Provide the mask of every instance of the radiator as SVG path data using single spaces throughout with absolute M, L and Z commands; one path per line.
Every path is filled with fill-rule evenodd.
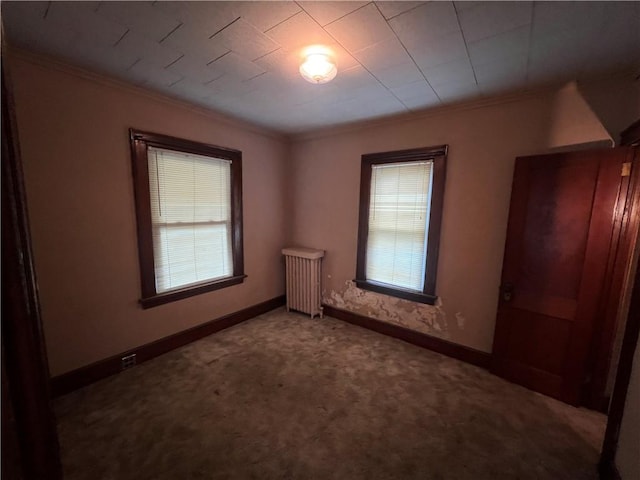
M 321 264 L 324 253 L 323 249 L 297 248 L 284 248 L 281 252 L 285 255 L 286 269 L 286 287 L 287 311 L 294 310 L 305 313 L 310 314 L 312 319 L 316 315 L 323 316 L 321 301 Z

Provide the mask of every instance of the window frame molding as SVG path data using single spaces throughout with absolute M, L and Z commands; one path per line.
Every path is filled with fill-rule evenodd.
M 417 148 L 397 151 L 391 151 L 379 153 L 363 154 L 361 158 L 361 167 L 358 234 L 356 272 L 355 282 L 358 288 L 388 295 L 416 302 L 434 305 L 437 299 L 435 292 L 444 196 L 444 190 L 446 178 L 446 161 L 448 150 L 448 144 L 438 146 Z M 410 290 L 366 279 L 366 253 L 369 230 L 369 216 L 372 170 L 373 165 L 433 160 L 433 178 L 426 258 L 432 260 L 427 263 L 425 271 L 424 286 L 422 292 Z
M 242 283 L 246 277 L 244 273 L 242 201 L 242 151 L 155 133 L 146 132 L 131 128 L 129 130 L 137 230 L 141 291 L 140 305 L 145 309 L 238 284 Z M 150 191 L 148 167 L 148 147 L 155 147 L 180 152 L 219 158 L 231 161 L 230 173 L 231 209 L 231 240 L 233 273 L 231 277 L 199 283 L 160 293 L 156 291 Z

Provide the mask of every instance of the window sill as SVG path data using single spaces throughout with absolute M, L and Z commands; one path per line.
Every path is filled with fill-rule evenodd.
M 184 288 L 158 294 L 148 297 L 140 299 L 139 302 L 144 310 L 149 308 L 197 295 L 242 283 L 247 276 L 243 275 L 236 276 Z
M 434 305 L 437 299 L 437 296 L 390 286 L 385 284 L 377 283 L 369 281 L 356 279 L 354 281 L 358 288 L 399 298 L 425 304 Z

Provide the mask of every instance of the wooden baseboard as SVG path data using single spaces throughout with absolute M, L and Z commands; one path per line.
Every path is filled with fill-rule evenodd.
M 230 327 L 279 307 L 285 304 L 285 296 L 283 295 L 255 305 L 161 339 L 141 346 L 55 377 L 51 378 L 51 390 L 54 397 L 66 394 L 102 379 L 122 371 L 122 357 L 136 353 L 136 365 L 214 333 Z
M 488 369 L 490 364 L 491 355 L 487 353 L 441 339 L 413 330 L 354 313 L 327 305 L 324 305 L 324 314 L 343 321 L 381 333 L 436 352 L 483 368 Z
M 622 480 L 619 472 L 613 461 L 601 461 L 598 466 L 599 476 L 600 480 Z

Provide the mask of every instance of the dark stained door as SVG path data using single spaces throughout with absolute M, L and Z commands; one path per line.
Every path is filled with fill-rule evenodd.
M 622 148 L 522 157 L 516 159 L 493 352 L 492 371 L 507 379 L 572 404 L 578 404 L 591 342 L 602 296 L 613 232 L 615 208 L 621 184 L 623 163 L 628 162 L 633 152 L 628 146 Z

